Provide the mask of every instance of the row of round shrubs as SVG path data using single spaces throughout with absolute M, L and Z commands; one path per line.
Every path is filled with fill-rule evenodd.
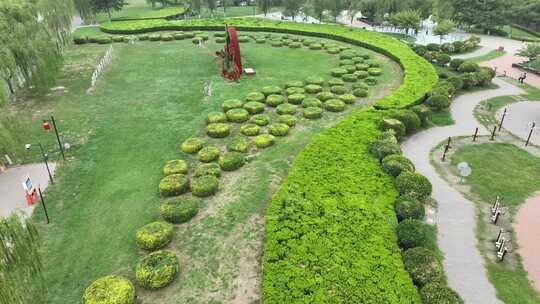
M 402 256 L 405 268 L 413 281 L 419 288 L 423 304 L 437 304 L 441 303 L 458 304 L 463 302 L 459 295 L 446 285 L 444 273 L 441 262 L 436 254 L 425 247 L 429 245 L 432 231 L 428 224 L 424 223 L 425 212 L 423 202 L 431 195 L 432 185 L 426 177 L 415 172 L 414 163 L 402 155 L 396 134 L 402 137 L 417 131 L 421 128 L 423 121 L 414 110 L 401 110 L 392 113 L 381 121 L 380 128 L 384 131 L 369 147 L 371 153 L 380 160 L 384 171 L 395 178 L 395 186 L 400 195 L 395 204 L 395 212 L 399 223 L 396 228 L 398 244 L 403 251 Z

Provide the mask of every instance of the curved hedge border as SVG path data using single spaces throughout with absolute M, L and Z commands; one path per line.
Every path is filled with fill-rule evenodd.
M 426 95 L 437 82 L 437 75 L 432 65 L 414 53 L 407 45 L 396 39 L 385 35 L 360 29 L 352 29 L 335 25 L 316 25 L 287 22 L 279 22 L 254 18 L 232 18 L 228 19 L 199 19 L 178 21 L 158 20 L 145 20 L 109 22 L 101 25 L 101 31 L 112 34 L 133 34 L 167 30 L 223 30 L 225 22 L 241 31 L 257 31 L 286 33 L 325 38 L 341 41 L 373 50 L 391 58 L 400 64 L 404 71 L 404 82 L 398 90 L 377 102 L 376 107 L 383 109 L 408 107 L 424 100 Z

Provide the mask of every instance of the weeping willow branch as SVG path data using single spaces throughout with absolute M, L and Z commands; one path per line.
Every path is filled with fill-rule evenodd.
M 43 293 L 42 276 L 41 272 L 42 266 L 38 251 L 39 245 L 37 230 L 29 221 L 26 221 L 17 215 L 12 215 L 10 218 L 0 220 L 0 303 L 20 304 L 43 303 L 42 298 Z

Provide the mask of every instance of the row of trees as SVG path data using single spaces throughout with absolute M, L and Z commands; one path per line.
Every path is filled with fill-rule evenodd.
M 68 42 L 70 34 L 73 9 L 73 0 L 1 0 L 0 5 L 0 78 L 7 86 L 10 96 L 14 96 L 17 88 L 26 85 L 31 85 L 37 88 L 44 87 L 54 81 L 54 75 L 58 69 L 61 58 L 62 49 Z M 5 94 L 0 94 L 0 98 L 6 99 Z M 4 92 L 0 83 L 0 93 Z

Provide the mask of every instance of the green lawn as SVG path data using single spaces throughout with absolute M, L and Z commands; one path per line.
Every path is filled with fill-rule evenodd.
M 128 0 L 127 2 L 128 4 L 118 11 L 112 11 L 111 16 L 113 19 L 118 18 L 130 19 L 141 18 L 163 18 L 174 14 L 179 10 L 173 6 L 163 7 L 157 3 L 155 7 L 152 7 L 146 0 Z M 96 14 L 96 21 L 99 23 L 109 21 L 109 17 L 107 13 L 101 13 Z
M 528 64 L 526 65 L 537 70 L 538 71 L 540 71 L 540 58 L 538 58 L 534 60 Z
M 540 37 L 531 34 L 531 33 L 522 30 L 522 29 L 512 26 L 508 26 L 508 25 L 503 28 L 507 33 L 508 33 L 510 38 L 513 39 L 517 40 L 521 40 L 525 39 L 529 41 L 540 41 Z
M 506 54 L 506 51 L 494 50 L 486 54 L 481 56 L 475 57 L 466 60 L 469 61 L 474 62 L 479 64 L 483 62 L 489 61 L 503 56 Z
M 245 65 L 257 69 L 257 76 L 242 79 L 240 83 L 229 83 L 218 76 L 219 64 L 213 52 L 223 46 L 211 42 L 202 48 L 194 45 L 189 41 L 170 42 L 141 42 L 136 45 L 114 44 L 114 61 L 106 71 L 94 92 L 87 94 L 93 68 L 108 46 L 90 45 L 72 47 L 66 51 L 65 66 L 57 85 L 66 86 L 66 92 L 30 97 L 0 113 L 0 122 L 18 120 L 12 127 L 14 132 L 26 141 L 42 141 L 49 152 L 54 150 L 54 137 L 50 134 L 44 135 L 40 128 L 40 118 L 52 113 L 58 118 L 63 137 L 75 146 L 69 153 L 71 160 L 57 170 L 57 183 L 47 190 L 48 209 L 52 224 L 38 226 L 43 238 L 43 257 L 48 303 L 79 303 L 83 290 L 96 278 L 110 274 L 120 274 L 134 280 L 134 267 L 140 256 L 134 238 L 136 229 L 159 218 L 159 198 L 157 189 L 163 164 L 171 159 L 184 157 L 177 147 L 186 138 L 203 134 L 205 114 L 219 109 L 222 101 L 230 98 L 241 97 L 266 85 L 281 85 L 290 80 L 301 80 L 313 75 L 325 76 L 338 62 L 338 56 L 305 49 L 272 48 L 268 45 L 242 44 Z M 345 116 L 346 112 L 341 114 L 325 113 L 325 118 L 317 121 L 300 120 L 290 136 L 278 140 L 277 146 L 254 155 L 250 163 L 240 171 L 226 175 L 221 182 L 221 190 L 215 197 L 205 200 L 200 217 L 177 229 L 177 236 L 170 248 L 178 253 L 182 264 L 181 276 L 170 287 L 158 292 L 138 292 L 144 303 L 223 303 L 239 296 L 240 287 L 255 291 L 260 274 L 265 209 L 276 187 L 285 176 L 293 158 L 312 136 Z M 401 73 L 398 65 L 372 52 L 365 50 L 377 58 L 385 72 L 378 86 L 370 90 L 370 97 L 357 106 L 379 99 L 401 84 Z M 203 87 L 212 85 L 213 96 L 205 96 Z M 41 223 L 44 216 L 38 208 L 33 218 Z M 244 278 L 245 274 L 253 275 L 256 279 Z
M 458 163 L 464 161 L 468 162 L 472 170 L 472 174 L 466 180 L 475 201 L 479 202 L 478 213 L 483 214 L 493 200 L 498 196 L 502 198 L 504 206 L 509 208 L 511 218 L 516 213 L 522 203 L 540 189 L 540 159 L 512 144 L 496 143 L 498 144 L 488 144 L 470 145 L 458 149 L 451 159 L 451 165 L 454 169 Z M 527 279 L 527 274 L 522 265 L 520 260 L 511 255 L 504 263 L 493 262 L 491 258 L 486 258 L 489 278 L 495 286 L 499 297 L 507 304 L 540 303 L 540 297 Z M 489 242 L 491 248 L 492 231 L 483 220 L 479 220 L 478 233 L 482 248 Z M 484 255 L 491 255 L 483 250 Z M 479 218 L 485 218 L 482 214 Z

